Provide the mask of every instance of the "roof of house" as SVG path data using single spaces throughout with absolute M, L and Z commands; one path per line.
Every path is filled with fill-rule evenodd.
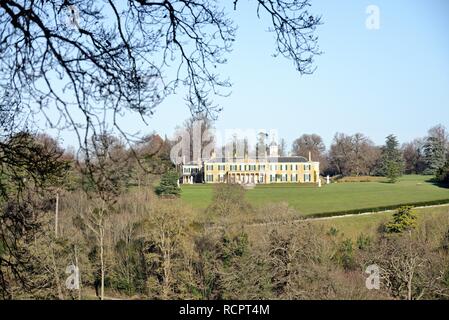
M 278 161 L 276 162 L 308 162 L 308 161 L 305 157 L 299 156 L 287 156 L 283 157 L 277 157 Z
M 217 158 L 206 160 L 205 161 L 205 162 L 210 163 L 231 163 L 252 162 L 258 162 L 281 163 L 299 163 L 297 162 L 304 163 L 309 161 L 304 157 L 300 156 L 281 156 L 279 157 L 270 157 L 258 159 L 256 158 Z
M 196 161 L 191 161 L 186 163 L 182 164 L 185 166 L 190 166 L 197 167 L 201 165 Z

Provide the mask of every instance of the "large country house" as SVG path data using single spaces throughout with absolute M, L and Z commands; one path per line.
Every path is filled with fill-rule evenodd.
M 181 169 L 182 174 L 181 183 L 187 184 L 200 183 L 227 183 L 250 184 L 291 183 L 319 183 L 320 169 L 319 167 L 320 163 L 312 160 L 309 154 L 309 159 L 297 156 L 278 156 L 278 146 L 272 143 L 268 156 L 260 158 L 233 158 L 229 159 L 212 157 L 206 160 L 182 164 Z

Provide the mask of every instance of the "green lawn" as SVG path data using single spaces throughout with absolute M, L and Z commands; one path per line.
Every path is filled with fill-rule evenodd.
M 258 185 L 254 190 L 248 190 L 246 195 L 249 202 L 256 206 L 261 206 L 270 202 L 287 202 L 302 214 L 307 215 L 319 213 L 370 208 L 408 203 L 413 203 L 449 199 L 449 189 L 437 186 L 428 181 L 429 176 L 421 176 L 411 175 L 402 177 L 396 184 L 392 184 L 384 182 L 360 182 L 336 183 L 329 185 L 325 185 L 321 188 L 290 184 Z M 213 185 L 183 185 L 182 190 L 182 199 L 197 208 L 206 208 L 211 201 L 213 192 Z
M 367 215 L 360 215 L 348 216 L 314 221 L 312 222 L 323 226 L 327 232 L 331 227 L 336 228 L 341 233 L 350 238 L 356 239 L 359 234 L 372 235 L 376 233 L 380 223 L 390 221 L 392 217 L 392 212 L 380 212 Z M 449 222 L 449 206 L 438 206 L 438 207 L 415 209 L 413 210 L 417 215 L 419 224 L 425 224 L 425 220 L 436 219 L 440 219 L 442 225 L 447 225 Z

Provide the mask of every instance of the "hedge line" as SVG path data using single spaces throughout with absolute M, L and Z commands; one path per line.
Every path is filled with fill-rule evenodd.
M 337 211 L 330 212 L 316 213 L 304 216 L 305 219 L 312 218 L 320 218 L 337 216 L 353 214 L 360 214 L 370 212 L 378 212 L 397 209 L 403 206 L 411 206 L 413 207 L 428 206 L 445 204 L 449 204 L 449 199 L 444 199 L 440 200 L 426 201 L 421 202 L 407 203 L 393 205 L 377 207 L 365 208 L 349 210 Z

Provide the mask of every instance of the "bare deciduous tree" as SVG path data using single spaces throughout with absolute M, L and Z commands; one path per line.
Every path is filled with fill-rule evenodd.
M 156 276 L 150 275 L 155 281 L 150 289 L 154 290 L 159 288 L 161 299 L 172 299 L 174 292 L 182 291 L 182 285 L 183 267 L 189 264 L 192 252 L 191 243 L 188 239 L 187 231 L 189 227 L 190 218 L 188 210 L 184 210 L 179 204 L 173 203 L 165 203 L 151 209 L 150 215 L 144 224 L 144 230 L 147 247 L 145 257 L 147 264 L 155 266 Z M 155 280 L 160 278 L 161 281 Z
M 2 112 L 16 112 L 29 115 L 29 121 L 34 115 L 45 116 L 51 126 L 61 129 L 70 128 L 76 131 L 81 146 L 87 146 L 89 135 L 105 131 L 108 125 L 113 126 L 126 137 L 130 136 L 121 130 L 120 117 L 123 113 L 136 112 L 145 120 L 152 114 L 156 106 L 180 84 L 187 87 L 186 99 L 192 112 L 210 115 L 219 109 L 209 101 L 215 94 L 228 94 L 221 89 L 230 87 L 230 82 L 217 74 L 216 67 L 227 62 L 226 56 L 231 50 L 236 28 L 227 11 L 214 0 L 165 0 L 157 1 L 135 0 L 126 2 L 93 0 L 68 2 L 59 0 L 41 1 L 7 0 L 0 3 L 0 53 L 2 57 L 0 64 L 0 87 L 4 93 L 0 101 Z M 309 13 L 310 0 L 254 0 L 258 16 L 268 15 L 272 25 L 271 29 L 276 39 L 276 53 L 291 59 L 300 73 L 305 74 L 313 72 L 313 57 L 320 53 L 315 32 L 316 28 L 321 22 L 320 17 Z M 238 1 L 234 1 L 234 10 L 238 10 Z
M 304 134 L 294 141 L 292 147 L 292 153 L 295 155 L 304 157 L 308 159 L 310 151 L 311 156 L 314 161 L 318 161 L 321 159 L 326 148 L 322 139 L 320 135 L 314 134 Z
M 99 249 L 100 277 L 100 288 L 99 299 L 104 300 L 105 277 L 106 273 L 105 248 L 106 224 L 110 214 L 110 208 L 107 208 L 107 204 L 100 200 L 100 204 L 98 206 L 89 208 L 88 212 L 79 216 L 83 219 L 81 221 L 90 231 L 94 237 L 97 242 L 96 246 L 97 245 Z
M 376 163 L 380 156 L 380 151 L 369 138 L 360 133 L 357 133 L 353 135 L 348 135 L 341 133 L 337 133 L 334 138 L 334 140 L 330 148 L 329 154 L 330 164 L 333 166 L 336 173 L 346 175 L 369 175 L 373 174 Z
M 406 174 L 419 174 L 423 172 L 426 166 L 423 147 L 424 147 L 424 141 L 421 139 L 416 139 L 404 144 L 402 147 L 403 156 L 405 164 L 405 168 L 404 169 Z

